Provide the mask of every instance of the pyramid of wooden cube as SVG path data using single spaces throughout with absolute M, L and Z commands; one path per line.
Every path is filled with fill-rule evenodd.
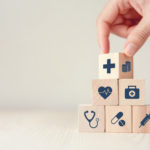
M 145 106 L 145 81 L 140 79 L 133 79 L 133 58 L 125 56 L 123 53 L 111 53 L 107 54 L 103 54 L 99 55 L 99 79 L 94 79 L 92 82 L 92 105 L 80 105 L 79 108 L 78 119 L 79 117 L 79 132 L 98 132 L 131 133 L 131 132 L 138 133 L 150 133 L 150 106 Z

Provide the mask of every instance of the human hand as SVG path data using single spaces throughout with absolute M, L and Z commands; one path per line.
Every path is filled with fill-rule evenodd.
M 103 53 L 108 53 L 109 51 L 109 36 L 110 32 L 111 32 L 121 37 L 122 37 L 126 38 L 126 42 L 125 42 L 123 50 L 126 55 L 129 56 L 133 56 L 139 49 L 144 43 L 149 36 L 150 34 L 150 0 L 110 0 L 100 14 L 97 20 L 98 36 L 98 42 L 101 49 Z

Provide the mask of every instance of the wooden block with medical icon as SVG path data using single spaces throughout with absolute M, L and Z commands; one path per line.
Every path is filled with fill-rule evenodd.
M 132 126 L 131 115 L 131 106 L 106 106 L 105 110 L 106 112 L 105 111 L 106 117 L 106 132 L 119 133 L 131 133 Z
M 145 106 L 147 105 L 143 106 L 133 106 L 132 111 L 133 115 L 132 113 L 133 122 L 133 126 L 132 126 L 134 134 L 135 133 L 150 133 L 150 105 Z
M 110 53 L 106 54 L 100 54 L 99 57 L 99 78 L 102 79 L 116 79 L 129 78 L 133 78 L 133 57 L 127 57 L 125 54 L 121 53 Z
M 78 127 L 80 132 L 104 132 L 105 125 L 104 112 L 104 106 L 100 106 L 84 105 L 79 105 L 78 118 Z
M 92 102 L 93 106 L 108 105 L 118 105 L 119 101 L 118 94 L 119 96 L 118 91 L 118 80 L 116 79 L 97 79 L 92 81 Z
M 119 81 L 119 105 L 145 105 L 145 82 L 144 80 L 134 79 L 122 79 L 120 80 Z

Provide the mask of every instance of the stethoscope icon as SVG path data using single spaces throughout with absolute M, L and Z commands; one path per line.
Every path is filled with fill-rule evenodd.
M 93 111 L 90 112 L 93 114 L 93 115 L 91 119 L 90 120 L 87 116 L 87 113 L 89 113 L 89 111 L 85 111 L 84 114 L 84 115 L 86 119 L 89 123 L 89 126 L 92 128 L 96 128 L 97 127 L 99 122 L 99 118 L 96 118 L 96 125 L 94 126 L 91 125 L 91 123 L 95 117 L 96 113 Z

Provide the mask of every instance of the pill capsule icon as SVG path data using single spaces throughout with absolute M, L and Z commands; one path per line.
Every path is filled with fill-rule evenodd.
M 120 112 L 112 118 L 111 122 L 112 124 L 116 124 L 121 118 L 123 116 L 123 112 Z
M 125 126 L 126 122 L 124 120 L 120 120 L 118 123 L 120 127 L 121 125 L 121 127 Z

